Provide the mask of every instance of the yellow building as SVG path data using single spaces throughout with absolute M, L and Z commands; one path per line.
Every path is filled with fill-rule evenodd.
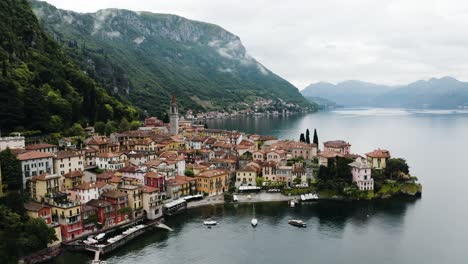
M 387 150 L 382 149 L 378 149 L 366 154 L 368 165 L 376 169 L 385 169 L 386 167 L 387 160 L 391 158 L 390 152 Z
M 64 185 L 66 189 L 72 189 L 77 186 L 82 184 L 83 183 L 83 179 L 84 173 L 80 170 L 76 170 L 78 171 L 73 171 L 65 174 L 63 175 L 64 179 Z
M 229 179 L 229 174 L 226 170 L 218 169 L 208 170 L 204 171 L 195 176 L 196 182 L 196 188 L 198 192 L 202 192 L 210 196 L 224 193 L 228 189 Z
M 60 203 L 48 202 L 51 207 L 52 213 L 52 221 L 57 222 L 60 226 L 63 241 L 73 239 L 77 236 L 81 235 L 83 231 L 82 219 L 81 214 L 81 204 L 78 202 L 74 202 L 68 201 Z
M 30 183 L 30 190 L 31 198 L 41 203 L 44 199 L 46 197 L 53 193 L 57 193 L 60 191 L 63 181 L 63 177 L 59 175 L 50 175 L 46 173 L 41 174 L 41 175 L 31 178 Z
M 128 199 L 129 207 L 131 207 L 133 212 L 133 216 L 134 218 L 139 217 L 142 215 L 143 203 L 143 199 L 142 186 L 136 185 L 128 185 L 123 184 L 117 188 L 127 194 L 128 194 Z

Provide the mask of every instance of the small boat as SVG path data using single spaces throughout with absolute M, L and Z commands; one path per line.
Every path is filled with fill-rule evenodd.
M 256 227 L 258 223 L 258 220 L 255 218 L 254 217 L 251 221 L 251 225 L 254 227 Z
M 233 200 L 234 202 L 238 202 L 238 200 L 239 200 L 237 195 L 233 195 Z
M 289 219 L 288 224 L 298 227 L 305 227 L 307 226 L 306 223 L 301 220 L 290 220 Z
M 100 240 L 100 239 L 104 238 L 105 234 L 106 233 L 102 233 L 98 234 L 95 238 L 96 240 Z
M 217 225 L 219 223 L 217 221 L 207 220 L 208 221 L 204 221 L 204 225 L 211 226 Z
M 289 203 L 290 207 L 293 208 L 295 207 L 295 201 L 294 200 L 290 200 Z
M 302 194 L 301 196 L 300 196 L 302 201 L 303 201 L 307 199 L 307 195 Z

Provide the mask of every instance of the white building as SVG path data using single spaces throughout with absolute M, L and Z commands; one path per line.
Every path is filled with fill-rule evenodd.
M 13 137 L 0 137 L 0 151 L 2 151 L 8 148 L 13 149 L 24 149 L 25 147 L 25 138 L 22 136 L 17 136 Z
M 99 183 L 93 182 L 86 182 L 82 184 L 75 187 L 75 201 L 78 201 L 84 204 L 88 202 L 93 199 L 98 199 L 100 195 L 99 189 L 106 184 L 103 182 L 97 182 Z
M 79 170 L 84 171 L 84 155 L 80 153 L 72 151 L 58 151 L 54 157 L 54 169 L 57 174 L 62 175 L 73 171 L 77 171 Z
M 23 180 L 23 188 L 27 188 L 26 183 L 31 177 L 40 175 L 43 173 L 47 173 L 51 175 L 55 174 L 53 163 L 53 154 L 44 152 L 34 151 L 30 151 L 22 153 L 17 155 L 17 159 L 20 160 L 21 164 Z
M 120 160 L 120 154 L 116 153 L 101 153 L 97 155 L 96 160 L 96 166 L 101 169 L 106 170 L 117 170 L 122 168 L 125 166 L 125 162 Z
M 142 195 L 143 207 L 143 212 L 147 219 L 153 220 L 162 217 L 162 207 L 161 209 L 162 204 L 163 196 L 159 191 L 158 189 L 153 187 L 147 186 L 146 186 L 142 188 L 143 197 Z

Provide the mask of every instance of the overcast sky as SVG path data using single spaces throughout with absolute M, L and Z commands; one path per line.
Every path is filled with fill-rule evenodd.
M 440 0 L 436 1 L 426 0 L 319 0 L 288 0 L 122 0 L 46 0 L 59 8 L 82 12 L 92 12 L 106 8 L 122 8 L 137 11 L 146 11 L 175 14 L 191 19 L 217 24 L 240 37 L 248 53 L 268 68 L 302 89 L 311 82 L 323 81 L 336 83 L 344 80 L 355 79 L 385 84 L 401 84 L 431 77 L 451 76 L 468 81 L 468 1 Z

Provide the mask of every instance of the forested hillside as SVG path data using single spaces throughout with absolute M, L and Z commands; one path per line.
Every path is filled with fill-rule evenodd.
M 83 125 L 92 124 L 96 121 L 121 120 L 123 118 L 132 119 L 137 116 L 137 110 L 113 97 L 97 85 L 94 80 L 81 71 L 66 55 L 58 44 L 44 32 L 26 0 L 1 0 L 0 5 L 0 62 L 1 66 L 0 83 L 0 129 L 4 132 L 15 130 L 30 129 L 39 130 L 43 133 L 61 131 L 75 123 L 79 123 Z
M 173 15 L 115 9 L 100 10 L 95 13 L 79 13 L 58 9 L 44 2 L 31 1 L 34 11 L 48 33 L 62 45 L 67 53 L 81 69 L 97 80 L 107 91 L 115 96 L 131 102 L 136 106 L 152 114 L 160 116 L 168 109 L 170 95 L 176 95 L 182 111 L 189 109 L 197 111 L 214 110 L 228 110 L 244 108 L 259 98 L 277 100 L 275 101 L 294 104 L 299 108 L 312 107 L 302 96 L 296 87 L 269 70 L 249 55 L 237 36 L 216 25 L 191 20 Z

